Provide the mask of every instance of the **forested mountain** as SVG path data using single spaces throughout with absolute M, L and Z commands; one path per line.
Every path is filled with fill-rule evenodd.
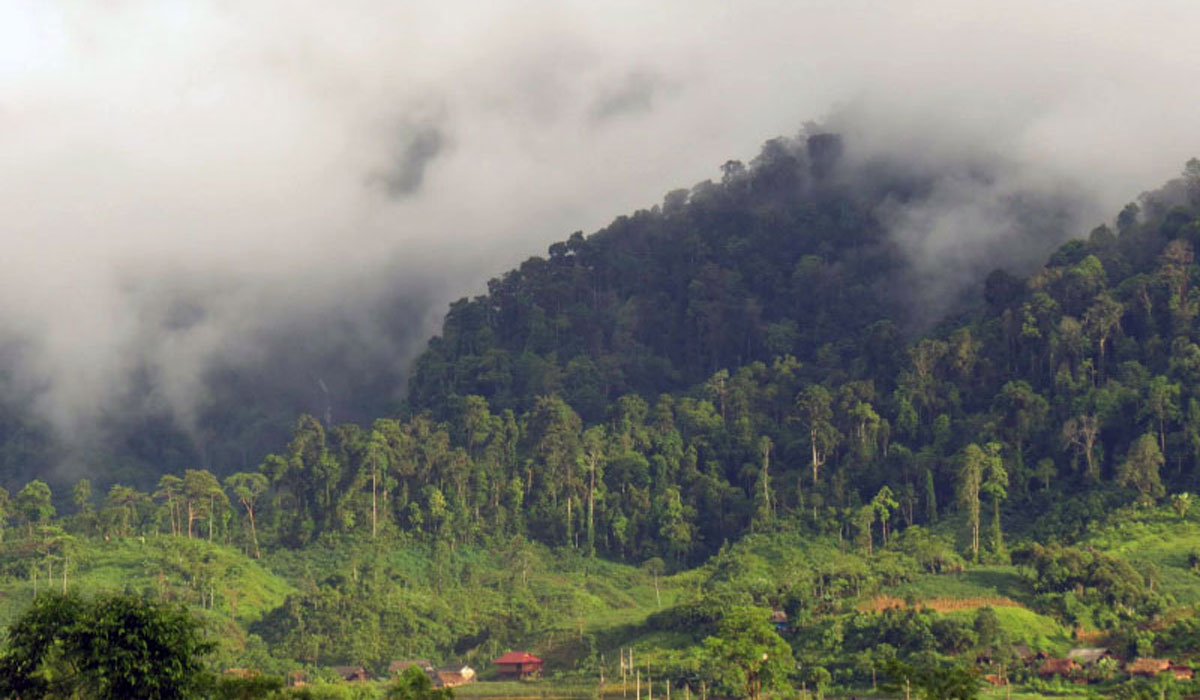
M 841 183 L 833 174 L 843 144 L 838 136 L 822 135 L 799 141 L 776 139 L 748 168 L 737 162 L 725 163 L 722 182 L 669 193 L 662 206 L 619 219 L 589 238 L 579 233 L 550 247 L 548 258 L 533 258 L 488 284 L 488 295 L 453 303 L 440 334 L 417 363 L 409 394 L 411 407 L 445 415 L 449 396 L 481 395 L 496 409 L 529 410 L 536 396 L 559 394 L 588 422 L 602 421 L 615 398 L 632 392 L 649 398 L 698 385 L 716 372 L 790 354 L 804 361 L 856 365 L 857 375 L 888 374 L 905 310 L 894 297 L 904 260 L 872 213 L 887 197 L 922 189 L 918 176 L 898 178 L 871 192 L 857 183 Z
M 442 332 L 415 363 L 407 413 L 362 425 L 326 426 L 311 416 L 301 418 L 286 450 L 263 461 L 258 539 L 298 547 L 327 532 L 395 531 L 454 543 L 516 534 L 633 562 L 657 556 L 680 565 L 702 559 L 749 531 L 791 526 L 881 542 L 893 528 L 931 523 L 964 501 L 987 501 L 996 522 L 991 548 L 1002 553 L 998 519 L 1007 512 L 1018 525 L 1050 503 L 1067 510 L 1077 501 L 1150 499 L 1195 486 L 1200 449 L 1200 350 L 1194 321 L 1200 296 L 1192 284 L 1200 167 L 1190 162 L 1185 177 L 1125 208 L 1114 224 L 1067 243 L 1026 278 L 998 269 L 978 282 L 981 295 L 953 301 L 959 315 L 928 333 L 913 332 L 909 268 L 878 215 L 897 198 L 918 199 L 933 188 L 927 174 L 874 163 L 871 178 L 840 170 L 841 138 L 819 135 L 771 141 L 749 167 L 727 162 L 723 181 L 669 194 L 663 206 L 619 220 L 589 238 L 578 234 L 489 284 L 489 294 L 453 304 Z M 1055 511 L 1054 528 L 1079 528 L 1087 506 L 1074 519 Z M 158 492 L 171 503 L 174 494 L 167 475 Z M 1057 220 L 1052 199 L 1040 204 L 1050 221 Z M 986 550 L 975 533 L 971 552 Z
M 87 480 L 74 485 L 72 515 L 56 519 L 50 487 L 34 480 L 0 503 L 23 549 L 4 567 L 14 576 L 32 552 L 69 559 L 61 527 L 82 538 L 151 535 L 229 544 L 283 572 L 296 587 L 284 603 L 247 623 L 279 659 L 381 661 L 400 651 L 389 638 L 429 634 L 408 651 L 470 653 L 532 638 L 554 625 L 539 609 L 569 616 L 572 605 L 527 587 L 534 559 L 554 556 L 562 571 L 627 575 L 620 565 L 639 564 L 657 589 L 660 574 L 704 564 L 694 594 L 644 624 L 679 630 L 714 630 L 727 603 L 784 606 L 813 630 L 887 588 L 972 565 L 1024 565 L 1027 601 L 1059 624 L 1094 625 L 1128 641 L 1168 623 L 1159 616 L 1181 602 L 1158 591 L 1156 574 L 1083 544 L 1112 531 L 1111 513 L 1152 514 L 1165 497 L 1184 520 L 1200 480 L 1200 291 L 1194 249 L 1200 242 L 1200 162 L 1190 160 L 1181 178 L 1127 206 L 1112 222 L 1068 243 L 1060 201 L 1030 195 L 1011 202 L 1031 224 L 1015 245 L 1046 246 L 1047 262 L 1025 274 L 996 269 L 941 306 L 953 314 L 927 328 L 911 260 L 888 232 L 888 208 L 928 196 L 937 175 L 887 162 L 844 165 L 841 138 L 825 134 L 770 142 L 750 166 L 727 162 L 722 181 L 670 193 L 662 206 L 622 218 L 592 236 L 574 235 L 490 283 L 487 294 L 457 302 L 413 370 L 406 409 L 367 424 L 326 425 L 311 414 L 299 418 L 286 447 L 249 470 L 166 469 L 153 494 L 117 484 L 98 507 Z M 797 655 L 823 659 L 867 651 L 883 619 L 851 618 L 862 629 L 819 649 L 797 636 Z M 466 620 L 428 622 L 449 613 L 438 599 L 461 600 Z M 197 582 L 201 603 L 216 608 L 216 593 Z M 471 586 L 507 591 L 498 598 L 471 594 Z M 1186 629 L 1168 644 L 1190 650 Z M 406 551 L 428 563 L 417 576 Z M 373 630 L 370 643 L 349 639 L 361 629 Z

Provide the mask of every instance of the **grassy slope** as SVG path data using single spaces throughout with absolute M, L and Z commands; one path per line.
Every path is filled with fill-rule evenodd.
M 200 610 L 210 635 L 218 641 L 217 664 L 226 665 L 254 664 L 275 671 L 260 644 L 247 636 L 246 626 L 280 604 L 293 589 L 293 585 L 235 549 L 207 541 L 155 536 L 111 540 L 77 540 L 68 570 L 68 589 L 85 595 L 130 592 L 183 603 Z M 6 543 L 0 550 L 4 573 L 0 580 L 0 626 L 5 626 L 24 610 L 34 596 L 33 567 L 38 566 L 38 591 L 47 591 L 45 558 L 18 543 Z M 54 562 L 54 590 L 62 590 L 61 562 Z
M 238 551 L 216 543 L 167 537 L 147 537 L 104 541 L 82 540 L 67 569 L 69 589 L 82 593 L 121 592 L 149 593 L 155 596 L 199 606 L 201 601 L 216 614 L 244 624 L 257 620 L 266 611 L 277 606 L 293 588 L 289 583 Z M 5 625 L 25 607 L 35 594 L 32 576 L 15 577 L 15 569 L 38 563 L 40 567 L 39 590 L 46 590 L 45 564 L 37 554 L 8 550 L 3 555 L 9 573 L 0 583 L 0 624 Z M 56 564 L 54 588 L 61 589 L 61 564 Z
M 1200 573 L 1191 570 L 1188 557 L 1193 553 L 1200 554 L 1200 515 L 1192 510 L 1184 519 L 1166 507 L 1123 511 L 1107 525 L 1099 527 L 1088 543 L 1102 550 L 1127 560 L 1143 571 L 1153 571 L 1163 591 L 1173 596 L 1179 605 L 1190 606 L 1200 605 Z
M 324 545 L 299 552 L 279 552 L 260 564 L 223 545 L 165 537 L 81 542 L 70 568 L 70 587 L 83 592 L 114 591 L 148 592 L 198 606 L 212 594 L 216 600 L 204 614 L 234 650 L 245 644 L 245 627 L 282 602 L 289 593 L 331 575 L 351 576 L 383 561 L 389 578 L 415 606 L 431 615 L 473 616 L 480 626 L 505 605 L 505 598 L 518 582 L 548 613 L 540 625 L 530 631 L 528 647 L 551 661 L 551 668 L 570 669 L 594 651 L 613 661 L 618 647 L 634 647 L 642 658 L 652 661 L 657 650 L 684 649 L 698 641 L 688 634 L 654 629 L 644 623 L 650 614 L 703 593 L 738 592 L 759 598 L 784 589 L 816 568 L 846 572 L 867 571 L 868 561 L 848 547 L 843 551 L 834 540 L 784 535 L 748 538 L 701 567 L 660 578 L 657 594 L 652 576 L 635 567 L 566 554 L 531 545 L 522 564 L 509 551 L 457 547 L 440 566 L 429 547 Z M 1033 601 L 1016 567 L 979 565 L 960 573 L 918 575 L 901 584 L 864 590 L 853 604 L 867 610 L 881 593 L 890 601 L 915 601 L 951 616 L 969 618 L 981 604 L 993 606 L 1010 638 L 1023 640 L 1034 648 L 1060 653 L 1072 645 L 1069 631 L 1053 619 L 1029 609 Z M 1195 513 L 1184 519 L 1166 508 L 1113 515 L 1113 524 L 1098 526 L 1085 543 L 1126 559 L 1143 569 L 1153 566 L 1159 585 L 1183 607 L 1200 603 L 1200 576 L 1190 569 L 1189 554 L 1200 549 L 1200 521 Z M 0 625 L 22 610 L 34 593 L 27 566 L 42 556 L 7 543 L 0 551 L 0 559 L 9 575 L 0 581 Z M 469 654 L 471 661 L 486 668 L 486 657 L 497 650 L 482 647 Z

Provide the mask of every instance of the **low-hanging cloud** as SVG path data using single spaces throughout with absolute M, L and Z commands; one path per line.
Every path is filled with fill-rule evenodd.
M 650 71 L 634 70 L 624 76 L 614 84 L 604 87 L 596 97 L 589 111 L 593 122 L 600 123 L 616 117 L 639 114 L 651 111 L 656 97 L 662 93 L 664 86 L 660 77 Z
M 372 179 L 380 184 L 391 197 L 400 198 L 411 196 L 418 192 L 425 178 L 426 170 L 437 157 L 442 154 L 447 144 L 447 138 L 441 129 L 435 124 L 414 125 L 401 128 L 396 151 L 387 167 L 373 174 Z
M 332 357 L 359 347 L 355 361 L 389 363 L 398 395 L 405 369 L 451 297 L 480 291 L 483 281 L 576 229 L 594 230 L 614 216 L 656 202 L 663 192 L 716 175 L 719 163 L 752 156 L 763 141 L 815 118 L 846 133 L 847 157 L 856 168 L 886 159 L 932 170 L 954 163 L 923 207 L 884 212 L 924 282 L 924 303 L 967 281 L 998 251 L 1012 254 L 1013 221 L 1035 217 L 1038 241 L 1079 233 L 1174 173 L 1199 150 L 1200 66 L 1190 49 L 1200 7 L 1187 1 L 1078 6 L 1019 1 L 984 7 L 947 1 L 823 3 L 617 2 L 296 3 L 283 0 L 95 3 L 16 0 L 0 8 L 0 206 L 5 274 L 0 275 L 0 353 L 9 393 L 27 400 L 64 435 L 82 435 L 136 387 L 145 403 L 189 423 L 210 395 L 213 369 L 258 373 L 287 365 L 315 404 L 349 394 L 362 377 L 333 377 Z M 313 358 L 306 363 L 279 361 L 279 353 Z

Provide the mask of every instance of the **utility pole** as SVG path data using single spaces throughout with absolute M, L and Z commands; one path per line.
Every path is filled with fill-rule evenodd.
M 627 689 L 627 668 L 625 664 L 626 660 L 624 648 L 619 648 L 621 677 L 622 681 L 622 698 L 626 697 Z

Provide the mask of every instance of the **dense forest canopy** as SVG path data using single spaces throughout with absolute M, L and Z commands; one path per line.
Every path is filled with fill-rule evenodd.
M 912 264 L 881 219 L 897 200 L 916 201 L 934 190 L 934 174 L 884 161 L 846 164 L 841 136 L 819 134 L 769 141 L 752 164 L 725 163 L 722 181 L 670 193 L 660 207 L 622 218 L 590 237 L 577 233 L 489 284 L 488 294 L 453 303 L 442 330 L 416 362 L 405 412 L 367 425 L 325 425 L 314 416 L 300 418 L 287 449 L 266 458 L 258 470 L 191 469 L 219 492 L 219 478 L 262 479 L 256 539 L 297 547 L 324 532 L 391 529 L 456 542 L 512 533 L 632 561 L 654 556 L 679 564 L 708 557 L 724 542 L 783 520 L 872 542 L 898 527 L 929 523 L 966 501 L 979 530 L 979 502 L 987 502 L 994 524 L 991 545 L 999 550 L 1002 513 L 1034 513 L 1030 506 L 1135 493 L 1140 500 L 1194 487 L 1200 447 L 1200 394 L 1196 394 L 1193 267 L 1200 171 L 1192 160 L 1182 178 L 1128 206 L 1115 221 L 1061 247 L 1026 278 L 998 269 L 946 306 L 958 314 L 927 333 L 916 334 Z M 1045 213 L 1017 245 L 1044 245 L 1047 225 L 1068 215 L 1030 194 L 1012 203 L 1019 220 L 1039 208 Z M 182 529 L 171 489 L 159 482 L 174 532 Z M 188 519 L 217 519 L 214 501 Z M 94 479 L 103 487 L 120 478 L 120 470 Z M 986 549 L 977 530 L 972 553 Z

